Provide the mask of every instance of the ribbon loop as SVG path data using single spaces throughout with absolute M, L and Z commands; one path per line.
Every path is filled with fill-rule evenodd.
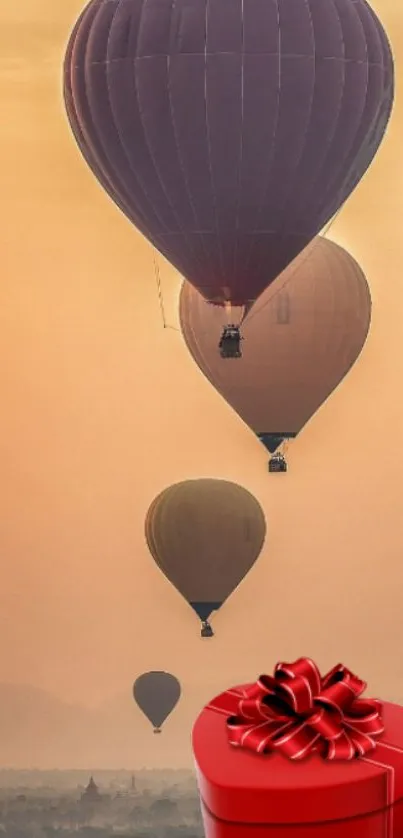
M 243 747 L 258 753 L 269 753 L 277 750 L 289 759 L 298 760 L 317 751 L 325 760 L 350 760 L 364 755 L 376 747 L 375 738 L 384 732 L 381 702 L 373 699 L 360 699 L 367 684 L 340 663 L 323 677 L 315 663 L 308 658 L 301 658 L 293 663 L 277 663 L 273 676 L 261 675 L 255 684 L 248 688 L 239 700 L 236 714 L 227 719 L 227 730 L 230 743 L 235 746 Z

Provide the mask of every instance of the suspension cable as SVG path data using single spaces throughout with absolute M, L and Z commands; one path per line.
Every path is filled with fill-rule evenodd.
M 156 284 L 160 310 L 164 329 L 167 328 L 164 303 L 161 283 L 161 279 L 160 270 L 158 262 L 155 248 L 153 246 L 152 250 L 152 254 Z
M 158 255 L 158 251 L 152 246 L 153 263 L 157 289 L 159 304 L 163 326 L 164 329 L 170 329 L 175 331 L 180 332 L 180 329 L 168 323 L 167 323 L 164 300 L 163 292 L 162 288 L 161 275 L 159 264 Z

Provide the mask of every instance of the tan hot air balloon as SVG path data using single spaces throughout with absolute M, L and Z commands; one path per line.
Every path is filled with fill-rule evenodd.
M 181 686 L 179 680 L 173 674 L 163 671 L 151 671 L 142 674 L 136 680 L 133 685 L 133 697 L 139 707 L 153 725 L 154 733 L 161 733 L 161 728 L 163 723 L 174 708 L 178 702 L 181 694 Z
M 217 337 L 221 329 L 220 313 L 213 306 L 209 306 L 189 283 L 183 285 L 180 298 L 180 319 L 183 336 L 189 350 L 201 370 L 219 392 L 263 442 L 272 454 L 286 438 L 294 438 L 341 381 L 357 359 L 365 343 L 371 319 L 371 296 L 366 279 L 359 265 L 342 247 L 319 236 L 292 264 L 260 298 L 245 321 L 243 330 L 244 342 L 242 357 L 235 362 L 221 357 L 217 351 Z
M 145 533 L 149 549 L 158 567 L 188 602 L 202 621 L 202 637 L 210 637 L 213 633 L 208 618 L 212 612 L 218 609 L 239 584 L 257 559 L 264 543 L 266 532 L 265 516 L 257 500 L 243 487 L 228 481 L 212 479 L 195 479 L 172 485 L 155 498 L 146 516 Z

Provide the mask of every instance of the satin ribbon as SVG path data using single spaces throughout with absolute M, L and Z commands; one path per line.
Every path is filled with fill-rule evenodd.
M 239 700 L 236 714 L 227 718 L 227 728 L 230 744 L 260 753 L 277 751 L 292 760 L 301 759 L 317 751 L 325 760 L 350 760 L 357 757 L 362 757 L 376 747 L 375 738 L 385 731 L 382 721 L 382 703 L 376 699 L 359 699 L 368 685 L 340 663 L 323 677 L 315 663 L 308 658 L 301 658 L 293 663 L 277 663 L 273 676 L 261 675 L 255 684 L 248 686 Z

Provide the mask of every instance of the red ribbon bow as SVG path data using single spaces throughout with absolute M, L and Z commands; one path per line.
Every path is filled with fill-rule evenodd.
M 227 718 L 229 740 L 232 745 L 243 747 L 258 753 L 267 753 L 277 750 L 290 759 L 301 759 L 316 751 L 326 760 L 349 760 L 366 754 L 376 746 L 374 738 L 384 731 L 382 720 L 382 704 L 379 700 L 358 698 L 368 685 L 340 663 L 322 678 L 316 664 L 308 658 L 301 658 L 293 663 L 277 663 L 273 676 L 261 675 L 255 684 L 245 690 L 239 701 L 237 715 Z

